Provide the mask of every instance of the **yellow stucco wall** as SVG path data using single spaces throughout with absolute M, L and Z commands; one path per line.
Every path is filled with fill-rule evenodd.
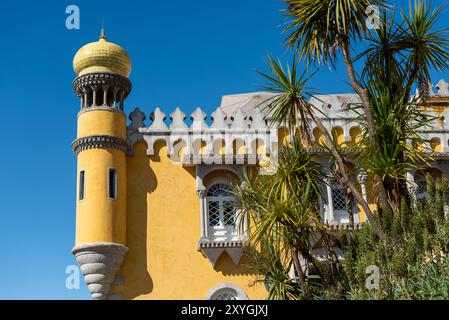
M 171 162 L 167 155 L 167 148 L 163 142 L 156 143 L 154 156 L 146 156 L 147 145 L 143 142 L 139 142 L 134 145 L 134 155 L 127 158 L 128 195 L 127 212 L 127 239 L 126 243 L 130 250 L 118 274 L 123 277 L 123 284 L 114 286 L 112 292 L 121 293 L 125 299 L 204 299 L 209 290 L 220 283 L 229 282 L 242 288 L 250 299 L 264 299 L 266 291 L 262 285 L 251 286 L 256 277 L 248 272 L 243 258 L 238 268 L 234 266 L 230 258 L 225 253 L 220 257 L 214 269 L 204 254 L 196 250 L 200 234 L 200 203 L 195 191 L 195 167 L 187 168 Z
M 126 157 L 123 152 L 113 149 L 92 149 L 81 152 L 78 156 L 78 174 L 81 170 L 85 170 L 85 196 L 83 201 L 77 201 L 76 236 L 76 244 L 95 242 L 112 242 L 125 244 L 126 234 L 126 202 L 127 198 L 126 189 Z M 109 168 L 115 168 L 117 171 L 117 199 L 108 199 L 108 172 Z
M 97 109 L 85 110 L 79 113 L 78 118 L 78 138 L 94 135 L 107 135 L 124 138 L 126 139 L 126 115 L 119 110 L 111 108 L 107 110 L 103 109 Z

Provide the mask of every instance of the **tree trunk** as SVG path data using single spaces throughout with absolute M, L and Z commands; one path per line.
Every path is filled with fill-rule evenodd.
M 292 258 L 294 267 L 298 276 L 299 284 L 301 287 L 305 282 L 305 275 L 301 267 L 301 265 L 298 257 L 299 255 L 298 251 L 293 245 L 292 250 Z
M 369 207 L 368 203 L 364 200 L 362 196 L 350 179 L 346 166 L 342 158 L 336 149 L 334 145 L 331 137 L 327 130 L 324 126 L 320 118 L 319 118 L 311 111 L 310 115 L 312 119 L 317 125 L 320 130 L 324 135 L 327 144 L 332 155 L 335 159 L 340 170 L 341 176 L 341 182 L 344 187 L 350 190 L 353 195 L 355 199 L 362 207 L 366 215 L 369 222 L 378 236 L 382 240 L 387 241 L 387 237 L 380 225 L 376 221 L 370 208 Z
M 343 56 L 345 63 L 346 69 L 351 85 L 359 96 L 360 96 L 366 119 L 367 124 L 367 128 L 370 146 L 377 152 L 379 150 L 379 146 L 376 140 L 374 125 L 374 119 L 372 114 L 370 98 L 367 90 L 360 85 L 357 81 L 356 77 L 355 72 L 349 50 L 349 44 L 348 40 L 343 42 L 342 49 Z M 383 181 L 381 177 L 377 175 L 373 178 L 376 180 L 379 193 L 379 199 L 382 207 L 389 210 L 389 204 L 386 190 L 383 184 Z

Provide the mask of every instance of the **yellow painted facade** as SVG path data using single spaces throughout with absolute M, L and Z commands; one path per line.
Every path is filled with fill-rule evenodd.
M 124 283 L 113 287 L 113 292 L 121 293 L 125 299 L 204 299 L 209 289 L 222 282 L 229 282 L 239 286 L 245 291 L 250 299 L 264 299 L 265 290 L 262 284 L 253 285 L 256 276 L 250 274 L 243 259 L 238 267 L 234 266 L 230 258 L 225 253 L 220 257 L 214 268 L 196 247 L 200 232 L 200 204 L 195 192 L 195 169 L 175 165 L 167 155 L 167 146 L 161 142 L 156 143 L 154 156 L 146 156 L 147 146 L 145 142 L 137 142 L 134 146 L 134 155 L 127 158 L 128 193 L 127 218 L 127 245 L 130 250 L 118 274 L 124 278 Z
M 103 35 L 99 42 L 91 43 L 80 49 L 74 60 L 74 69 L 78 76 L 75 82 L 75 92 L 80 97 L 82 108 L 78 115 L 77 140 L 72 144 L 77 157 L 77 175 L 76 236 L 74 253 L 81 267 L 93 297 L 101 299 L 116 296 L 126 299 L 205 299 L 214 287 L 230 284 L 242 290 L 248 299 L 265 299 L 267 292 L 262 282 L 255 283 L 257 276 L 249 270 L 245 256 L 240 261 L 226 251 L 222 252 L 216 260 L 207 254 L 208 246 L 200 247 L 200 237 L 204 229 L 204 204 L 201 194 L 211 182 L 221 178 L 234 182 L 240 179 L 232 166 L 222 165 L 202 176 L 198 165 L 185 165 L 181 162 L 174 162 L 164 136 L 150 144 L 140 135 L 144 117 L 138 118 L 127 127 L 127 118 L 122 105 L 130 89 L 130 84 L 127 78 L 131 69 L 131 61 L 125 51 L 117 45 L 109 43 Z M 201 138 L 192 141 L 190 151 L 184 138 L 180 138 L 173 143 L 173 154 L 182 160 L 186 155 L 205 156 L 211 151 L 215 156 L 224 156 L 229 149 L 236 156 L 245 157 L 250 150 L 261 158 L 266 156 L 269 147 L 257 136 L 248 140 L 233 138 L 227 141 L 233 145 L 227 146 L 224 139 L 213 140 L 208 147 L 208 142 Z M 344 131 L 343 127 L 335 126 L 330 131 L 339 146 L 359 146 L 363 132 L 357 126 Z M 367 177 L 367 181 L 357 185 L 370 204 L 370 208 L 375 209 L 375 200 L 369 192 L 373 183 L 371 177 Z M 320 148 L 324 142 L 323 134 L 315 127 L 312 133 L 312 143 L 304 146 L 311 148 Z M 289 144 L 291 140 L 287 129 L 275 129 L 278 146 Z M 448 142 L 434 137 L 429 145 L 433 152 L 442 152 Z M 162 132 L 169 129 L 154 116 L 153 123 Z M 366 219 L 362 208 L 358 207 L 360 223 Z M 220 240 L 222 245 L 232 248 L 234 242 Z M 413 141 L 417 148 L 424 149 L 423 141 Z M 243 169 L 254 172 L 256 167 L 247 165 Z M 84 172 L 84 182 L 81 187 L 80 172 Z M 117 176 L 111 181 L 111 168 Z M 109 197 L 114 187 L 114 198 Z M 151 139 L 151 131 L 146 138 Z M 140 137 L 134 141 L 133 135 Z
M 80 153 L 78 157 L 78 172 L 85 170 L 85 199 L 77 201 L 76 238 L 76 244 L 99 242 L 111 242 L 115 243 L 126 244 L 126 202 L 127 198 L 126 177 L 126 158 L 122 151 L 111 149 L 90 149 Z M 108 168 L 116 168 L 118 176 L 117 192 L 120 196 L 115 199 L 108 199 Z
M 86 137 L 94 135 L 108 135 L 126 139 L 126 115 L 118 110 L 114 109 L 105 110 L 99 109 L 101 110 L 88 110 L 80 112 L 78 116 L 77 138 Z

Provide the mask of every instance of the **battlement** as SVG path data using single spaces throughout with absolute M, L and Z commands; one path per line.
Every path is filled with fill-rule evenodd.
M 186 123 L 187 115 L 178 107 L 169 116 L 170 122 L 166 123 L 167 116 L 160 108 L 156 108 L 150 115 L 151 124 L 147 126 L 144 122 L 147 116 L 138 108 L 129 114 L 131 122 L 127 129 L 128 140 L 131 146 L 138 140 L 145 140 L 148 146 L 147 155 L 154 155 L 154 145 L 159 141 L 164 141 L 167 146 L 167 152 L 171 159 L 186 165 L 192 165 L 201 163 L 212 164 L 257 164 L 265 157 L 275 156 L 278 148 L 280 128 L 270 127 L 270 115 L 266 107 L 277 94 L 261 92 L 223 96 L 220 106 L 208 116 L 199 106 L 190 116 L 191 124 Z M 310 99 L 310 103 L 315 107 L 327 130 L 337 137 L 337 142 L 343 146 L 356 144 L 363 130 L 356 121 L 358 115 L 351 106 L 361 103 L 359 96 L 355 94 L 330 94 L 328 95 L 316 95 Z M 431 92 L 425 106 L 425 113 L 432 121 L 429 126 L 420 130 L 424 140 L 419 142 L 419 147 L 438 156 L 444 156 L 449 150 L 449 84 L 441 79 L 436 86 L 437 92 Z M 308 148 L 317 149 L 322 141 L 322 134 L 316 125 L 312 122 L 313 144 Z M 438 108 L 431 107 L 437 102 Z M 410 140 L 411 145 L 417 142 Z

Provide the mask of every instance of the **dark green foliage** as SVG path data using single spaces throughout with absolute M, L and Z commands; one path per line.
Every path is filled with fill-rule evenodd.
M 435 299 L 448 297 L 449 279 L 448 273 L 449 265 L 448 254 L 449 236 L 449 221 L 445 216 L 445 207 L 447 208 L 447 195 L 448 185 L 446 179 L 434 181 L 429 175 L 427 182 L 427 194 L 424 199 L 413 201 L 412 207 L 408 207 L 402 202 L 400 213 L 393 218 L 393 231 L 397 240 L 394 245 L 382 242 L 375 238 L 369 226 L 365 225 L 359 232 L 353 233 L 357 241 L 357 258 L 345 260 L 345 272 L 348 276 L 350 289 L 347 294 L 347 298 L 358 299 Z M 371 291 L 365 288 L 365 269 L 370 265 L 375 265 L 379 267 L 381 273 L 379 290 Z

